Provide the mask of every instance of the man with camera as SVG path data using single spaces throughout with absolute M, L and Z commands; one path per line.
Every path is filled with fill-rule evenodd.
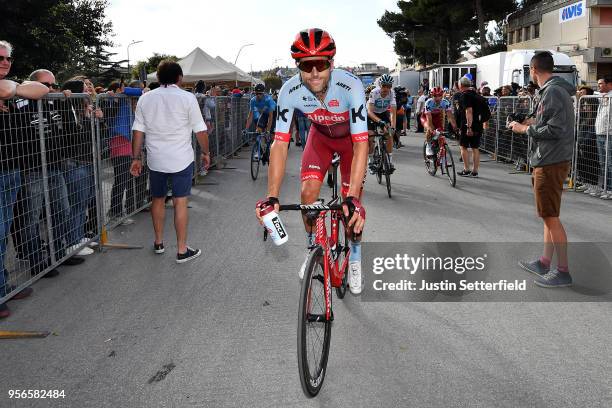
M 572 279 L 569 272 L 567 252 L 567 236 L 559 217 L 562 191 L 564 182 L 570 171 L 574 139 L 574 111 L 571 97 L 575 91 L 573 87 L 563 79 L 552 75 L 554 64 L 552 54 L 548 51 L 536 53 L 532 58 L 530 64 L 530 75 L 540 88 L 535 100 L 535 108 L 530 117 L 522 122 L 512 121 L 507 125 L 514 133 L 525 134 L 531 139 L 530 162 L 533 168 L 532 181 L 537 211 L 544 224 L 544 254 L 538 259 L 532 262 L 520 261 L 519 266 L 537 276 L 536 285 L 544 287 L 563 287 L 572 285 Z M 557 253 L 557 269 L 551 269 L 551 263 L 554 253 Z

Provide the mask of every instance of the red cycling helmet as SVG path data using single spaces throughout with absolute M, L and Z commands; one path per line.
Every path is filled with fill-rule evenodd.
M 443 96 L 444 92 L 440 87 L 435 87 L 431 89 L 430 94 L 433 97 L 439 96 Z
M 296 60 L 307 57 L 324 56 L 331 58 L 333 58 L 336 52 L 335 42 L 328 32 L 318 28 L 311 28 L 300 31 L 296 36 L 291 48 L 291 56 Z

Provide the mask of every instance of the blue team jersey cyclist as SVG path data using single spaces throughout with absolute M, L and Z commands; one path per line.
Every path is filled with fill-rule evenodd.
M 250 108 L 245 127 L 250 132 L 257 131 L 259 132 L 264 131 L 269 133 L 273 122 L 273 115 L 276 108 L 276 104 L 271 96 L 265 93 L 265 87 L 262 83 L 255 86 L 255 96 L 250 99 Z

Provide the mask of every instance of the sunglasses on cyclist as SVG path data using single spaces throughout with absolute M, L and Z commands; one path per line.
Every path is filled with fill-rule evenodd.
M 60 88 L 59 84 L 55 83 L 42 82 L 40 83 L 50 88 L 54 89 L 58 89 Z
M 14 59 L 12 58 L 14 57 L 10 57 L 0 56 L 0 62 L 4 62 L 5 60 L 10 63 L 12 63 Z
M 298 67 L 301 71 L 305 72 L 310 73 L 312 72 L 313 68 L 316 68 L 318 72 L 324 71 L 330 68 L 331 64 L 329 60 L 309 60 L 307 61 L 303 61 L 299 62 Z

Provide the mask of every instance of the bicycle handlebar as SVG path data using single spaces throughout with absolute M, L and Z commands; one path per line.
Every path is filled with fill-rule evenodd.
M 297 210 L 299 211 L 304 210 L 327 211 L 331 210 L 332 211 L 338 210 L 342 210 L 342 204 L 333 204 L 329 205 L 321 204 L 309 204 L 311 205 L 303 204 L 288 204 L 284 205 L 280 205 L 280 211 L 293 211 Z

